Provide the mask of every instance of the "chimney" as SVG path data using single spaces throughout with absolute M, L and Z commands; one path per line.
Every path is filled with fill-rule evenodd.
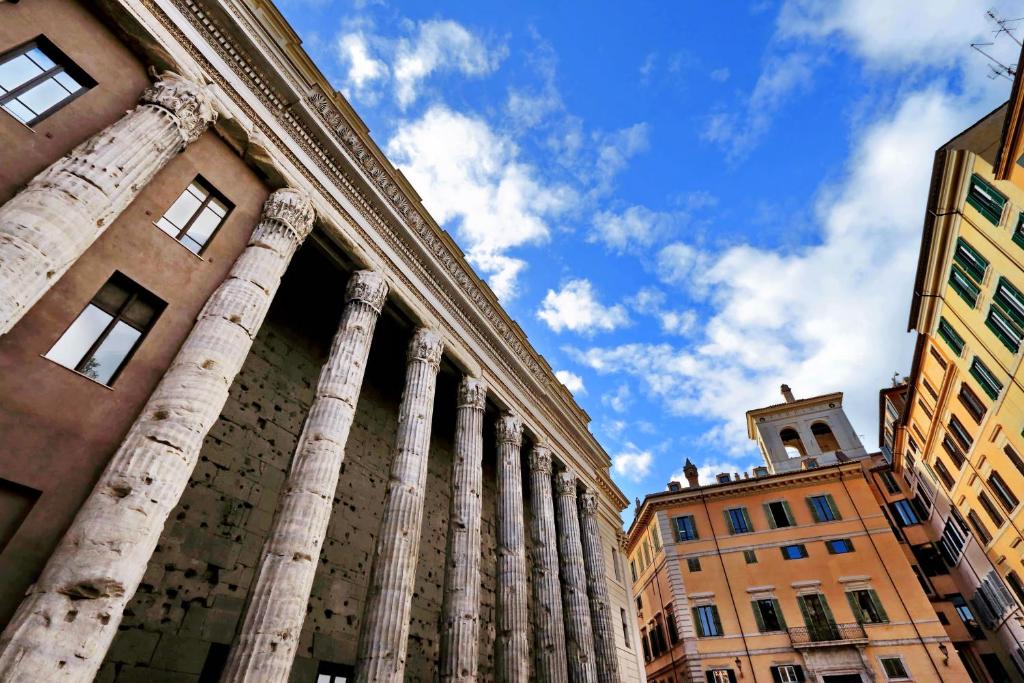
M 668 482 L 668 491 L 672 492 L 676 492 L 681 491 L 682 487 L 679 481 L 673 481 Z
M 687 458 L 685 462 L 684 469 L 683 471 L 689 487 L 699 487 L 699 475 L 697 467 Z
M 781 384 L 781 392 L 787 403 L 791 403 L 795 401 L 795 399 L 791 389 L 788 384 Z

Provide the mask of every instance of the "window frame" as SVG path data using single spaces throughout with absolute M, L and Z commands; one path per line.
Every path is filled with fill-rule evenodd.
M 675 533 L 677 542 L 686 542 L 695 540 L 699 540 L 699 533 L 697 529 L 695 518 L 691 513 L 686 515 L 680 515 L 673 518 Z M 683 536 L 683 530 L 680 526 L 681 521 L 686 529 L 686 537 Z
M 878 660 L 883 673 L 888 681 L 907 681 L 912 680 L 905 662 L 902 656 L 898 655 L 887 654 L 878 656 Z M 888 667 L 886 666 L 886 662 L 894 662 L 898 662 L 901 673 L 891 674 Z
M 810 495 L 806 499 L 812 515 L 812 517 L 816 523 L 823 523 L 843 520 L 839 511 L 833 496 L 829 493 Z
M 988 407 L 969 386 L 966 382 L 961 382 L 958 394 L 958 399 L 969 415 L 976 424 L 980 424 L 982 420 L 988 411 Z
M 959 334 L 951 323 L 943 317 L 940 317 L 937 327 L 936 333 L 949 347 L 954 352 L 957 357 L 961 356 L 966 346 L 966 342 Z
M 160 231 L 177 242 L 183 247 L 195 255 L 201 257 L 234 211 L 235 207 L 214 185 L 201 175 L 196 175 L 171 203 L 153 224 Z M 166 218 L 167 214 L 182 197 L 189 192 L 192 185 L 197 185 L 206 192 L 206 196 L 180 229 L 175 236 L 160 227 L 159 221 L 164 220 L 172 227 L 176 227 L 173 222 Z M 224 215 L 220 217 L 216 227 L 209 235 L 205 242 L 199 245 L 198 251 L 193 251 L 183 240 L 198 219 L 213 200 L 219 201 L 225 208 Z M 190 238 L 192 242 L 198 244 L 198 240 Z
M 801 543 L 794 543 L 780 546 L 780 551 L 784 560 L 788 561 L 792 560 L 805 559 L 810 557 L 805 544 Z M 786 550 L 791 548 L 795 548 L 799 549 L 799 556 L 791 557 Z
M 829 539 L 824 542 L 827 550 L 829 554 L 836 555 L 847 554 L 855 552 L 855 547 L 850 538 L 838 538 L 836 539 Z M 837 550 L 835 544 L 844 544 L 845 549 Z
M 999 225 L 1008 199 L 990 183 L 976 173 L 972 175 L 966 198 L 967 203 L 973 207 L 987 220 L 994 225 Z M 983 199 L 975 198 L 975 187 L 982 189 Z M 987 198 L 991 205 L 987 204 L 984 195 L 995 195 Z
M 716 604 L 704 604 L 693 607 L 695 629 L 697 633 L 697 638 L 721 637 L 724 635 Z M 705 625 L 710 625 L 714 633 L 706 632 Z
M 979 285 L 964 271 L 958 263 L 953 263 L 951 267 L 948 283 L 953 290 L 972 310 L 976 308 L 981 292 Z
M 977 355 L 975 355 L 969 368 L 969 374 L 976 380 L 983 391 L 991 400 L 996 400 L 1003 389 L 1004 385 L 997 380 L 992 372 Z
M 55 65 L 4 94 L 0 94 L 0 109 L 17 121 L 30 129 L 43 120 L 69 104 L 96 86 L 97 82 L 91 76 L 44 35 L 40 35 L 5 52 L 0 55 L 0 64 L 5 64 L 37 48 Z M 81 86 L 77 91 L 58 101 L 28 121 L 24 121 L 4 108 L 7 103 L 18 98 L 32 90 L 47 80 L 61 73 L 66 73 Z

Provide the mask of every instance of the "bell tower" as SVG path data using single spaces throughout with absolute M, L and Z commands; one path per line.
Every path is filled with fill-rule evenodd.
M 810 468 L 863 457 L 867 454 L 842 407 L 843 394 L 838 392 L 797 400 L 788 385 L 782 384 L 781 392 L 785 402 L 746 412 L 749 439 L 756 440 L 771 474 Z

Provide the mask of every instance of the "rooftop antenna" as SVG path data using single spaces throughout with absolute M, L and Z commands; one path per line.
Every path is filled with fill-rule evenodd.
M 1002 77 L 1012 81 L 1017 74 L 1018 64 L 1004 64 L 983 49 L 995 45 L 995 41 L 1004 33 L 1019 46 L 1023 46 L 1021 42 L 1015 35 L 1016 24 L 1024 18 L 1006 19 L 998 16 L 991 9 L 986 12 L 986 17 L 999 28 L 994 32 L 994 42 L 980 43 L 971 43 L 970 47 L 989 59 L 990 79 Z

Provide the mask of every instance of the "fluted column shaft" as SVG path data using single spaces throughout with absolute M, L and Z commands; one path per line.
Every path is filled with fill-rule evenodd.
M 409 621 L 422 526 L 428 455 L 436 380 L 443 349 L 442 339 L 435 329 L 421 328 L 416 330 L 408 350 L 405 388 L 399 409 L 396 447 L 376 549 L 364 620 L 359 642 L 356 680 L 361 683 L 386 681 L 396 683 L 403 680 L 409 628 Z
M 596 680 L 595 654 L 589 604 L 587 593 L 587 581 L 580 535 L 577 499 L 577 480 L 574 474 L 562 471 L 556 478 L 559 550 L 566 638 L 566 648 L 570 681 L 591 683 Z
M 442 619 L 440 680 L 444 682 L 477 680 L 479 633 L 481 508 L 483 436 L 483 420 L 487 388 L 483 380 L 466 377 L 459 383 L 448 534 L 448 559 L 445 577 Z
M 591 492 L 585 492 L 580 498 L 579 516 L 581 531 L 581 540 L 587 579 L 587 585 L 596 658 L 598 683 L 619 683 L 616 648 L 610 602 L 606 580 L 605 557 L 596 515 L 598 504 L 597 496 Z
M 265 545 L 250 603 L 221 681 L 227 682 L 262 681 L 267 683 L 288 681 L 320 555 L 332 512 L 333 501 L 378 316 L 389 290 L 382 276 L 369 270 L 353 273 L 346 290 L 346 305 L 327 360 L 321 371 L 314 400 L 302 432 L 269 537 Z
M 123 609 L 138 587 L 167 517 L 179 500 L 195 466 L 204 439 L 223 408 L 231 384 L 246 358 L 290 259 L 311 228 L 314 214 L 308 198 L 295 189 L 275 191 L 266 202 L 259 224 L 225 280 L 206 303 L 188 337 L 65 534 L 0 638 L 0 680 L 92 681 L 121 621 Z
M 532 448 L 529 459 L 531 483 L 534 609 L 535 677 L 539 680 L 560 683 L 568 680 L 565 636 L 558 562 L 558 545 L 552 493 L 552 463 L 550 450 L 546 446 L 537 444 Z
M 0 208 L 0 335 L 5 334 L 87 249 L 123 211 L 166 163 L 195 139 L 217 118 L 206 89 L 169 71 L 142 94 L 139 105 L 122 118 L 78 146 L 32 179 L 27 186 Z
M 526 682 L 529 676 L 528 608 L 524 512 L 520 457 L 522 434 L 522 421 L 518 416 L 508 413 L 500 417 L 497 426 L 497 541 L 498 603 L 496 644 L 497 648 L 496 678 L 506 683 Z

